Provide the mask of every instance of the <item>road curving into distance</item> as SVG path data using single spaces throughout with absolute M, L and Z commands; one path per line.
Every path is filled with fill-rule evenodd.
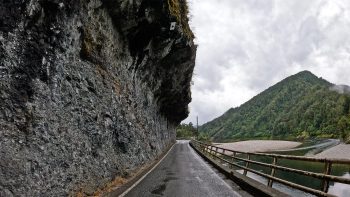
M 170 196 L 168 197 L 177 196 L 181 197 L 184 196 L 199 196 L 203 197 L 208 196 L 250 196 L 247 192 L 243 191 L 238 185 L 227 179 L 213 168 L 198 155 L 189 145 L 189 141 L 185 140 L 179 140 L 156 168 L 151 172 L 137 185 L 128 192 L 125 196 L 130 197 L 137 197 L 141 196 L 145 197 L 150 196 Z

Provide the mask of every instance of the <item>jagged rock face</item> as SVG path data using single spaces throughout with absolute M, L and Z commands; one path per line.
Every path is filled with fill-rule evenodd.
M 82 0 L 78 1 L 62 0 L 1 0 L 0 9 L 0 196 L 65 196 L 81 190 L 87 194 L 91 194 L 97 189 L 118 176 L 122 176 L 146 163 L 151 161 L 175 140 L 175 126 L 188 115 L 187 105 L 190 101 L 190 83 L 193 71 L 196 48 L 193 44 L 192 38 L 184 33 L 182 26 L 176 25 L 174 30 L 170 30 L 171 23 L 177 20 L 169 14 L 168 1 L 124 0 Z

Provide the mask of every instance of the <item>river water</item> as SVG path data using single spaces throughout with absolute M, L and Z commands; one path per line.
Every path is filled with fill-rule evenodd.
M 273 152 L 277 154 L 290 155 L 298 155 L 311 156 L 320 152 L 323 150 L 335 145 L 339 144 L 339 140 L 329 139 L 330 140 L 313 141 L 306 143 L 295 149 L 285 151 Z M 315 178 L 288 172 L 277 170 L 275 176 L 282 179 L 316 189 L 320 189 L 322 182 L 318 179 Z M 320 173 L 324 173 L 324 164 L 320 163 L 300 161 L 293 161 L 285 159 L 278 160 L 278 165 L 289 167 L 302 170 L 306 170 Z M 344 197 L 350 197 L 350 185 L 346 184 L 336 183 L 330 182 L 330 185 L 328 193 L 333 194 L 337 196 Z M 274 183 L 273 187 L 292 196 L 314 196 L 278 183 Z M 333 175 L 345 177 L 350 178 L 350 165 L 333 165 L 331 173 Z M 272 163 L 272 158 L 259 156 L 255 156 L 250 159 L 266 163 Z M 267 184 L 267 179 L 253 173 L 248 172 L 248 176 L 265 184 Z M 271 169 L 252 164 L 250 167 L 268 174 L 269 174 Z M 243 170 L 237 170 L 238 172 L 243 173 Z M 244 166 L 244 163 L 239 164 Z

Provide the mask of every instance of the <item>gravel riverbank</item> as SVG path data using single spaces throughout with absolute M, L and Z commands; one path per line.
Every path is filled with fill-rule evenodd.
M 350 144 L 340 144 L 331 148 L 327 149 L 320 153 L 315 155 L 315 157 L 320 158 L 328 158 L 345 159 L 350 159 Z
M 224 148 L 238 151 L 249 152 L 267 152 L 279 150 L 284 150 L 294 148 L 302 144 L 299 142 L 288 141 L 274 140 L 247 140 L 249 141 L 244 141 L 229 143 L 218 143 L 217 146 Z

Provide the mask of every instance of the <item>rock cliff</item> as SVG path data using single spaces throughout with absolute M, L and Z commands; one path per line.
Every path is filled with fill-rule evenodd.
M 189 114 L 187 106 L 191 99 L 190 92 L 190 83 L 194 66 L 196 47 L 193 43 L 193 35 L 188 26 L 186 0 L 12 0 L 1 0 L 0 7 L 0 196 L 60 196 L 73 195 L 78 192 L 90 195 L 116 178 L 124 176 L 155 158 L 175 141 L 175 126 Z

